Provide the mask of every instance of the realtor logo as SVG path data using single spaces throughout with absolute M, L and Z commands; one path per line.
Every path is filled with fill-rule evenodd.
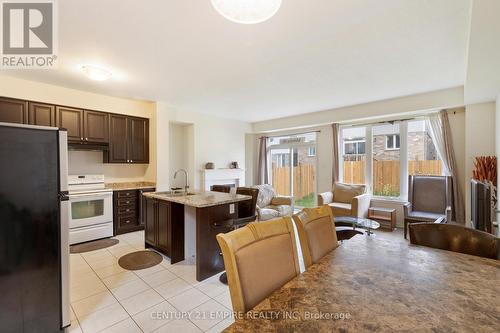
M 57 59 L 55 38 L 56 26 L 55 4 L 53 0 L 47 0 L 41 1 L 33 0 L 29 2 L 13 1 L 1 1 L 2 33 L 2 56 L 1 67 L 5 69 L 18 69 L 55 68 L 55 64 Z

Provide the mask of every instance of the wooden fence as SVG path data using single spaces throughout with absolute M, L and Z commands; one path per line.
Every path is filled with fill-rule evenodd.
M 373 161 L 373 194 L 392 195 L 399 195 L 400 183 L 400 161 Z M 420 161 L 408 161 L 408 175 L 414 175 L 418 174 L 427 175 L 442 175 L 442 165 L 440 160 L 422 160 Z M 344 161 L 344 182 L 351 183 L 361 184 L 365 183 L 365 161 L 361 160 L 362 161 Z
M 400 161 L 373 161 L 373 193 L 378 195 L 395 196 L 399 195 L 400 183 Z M 300 199 L 308 196 L 316 191 L 316 171 L 314 165 L 301 165 L 294 168 L 294 190 L 295 198 Z M 365 183 L 365 160 L 358 161 L 344 161 L 343 171 L 344 175 L 344 182 L 350 183 L 361 184 Z M 279 195 L 288 195 L 291 193 L 290 188 L 290 167 L 278 167 L 273 164 L 272 171 L 272 180 L 273 186 Z M 423 160 L 421 161 L 408 161 L 408 171 L 410 175 L 420 174 L 431 175 L 442 175 L 442 166 L 440 161 L 436 160 Z
M 311 194 L 316 192 L 316 173 L 314 165 L 300 165 L 296 167 L 293 167 L 294 177 L 293 181 L 294 185 L 294 196 L 299 199 L 303 198 Z M 278 194 L 283 195 L 288 195 L 291 193 L 290 188 L 290 167 L 277 167 L 273 165 L 272 170 L 272 182 L 274 187 Z

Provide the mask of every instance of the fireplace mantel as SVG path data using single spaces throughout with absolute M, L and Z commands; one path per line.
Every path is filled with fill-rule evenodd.
M 202 175 L 201 183 L 205 191 L 210 191 L 212 185 L 233 185 L 236 187 L 245 186 L 245 173 L 244 169 L 233 169 L 225 168 L 223 169 L 205 169 L 201 171 Z

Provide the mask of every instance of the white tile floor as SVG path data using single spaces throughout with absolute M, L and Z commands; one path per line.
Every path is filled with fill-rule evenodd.
M 166 256 L 161 264 L 148 269 L 136 271 L 128 271 L 118 266 L 118 258 L 125 254 L 144 249 L 144 232 L 136 232 L 115 237 L 121 242 L 111 248 L 79 254 L 71 254 L 71 325 L 69 332 L 75 333 L 116 332 L 124 333 L 131 332 L 208 332 L 213 333 L 222 331 L 233 322 L 230 316 L 232 310 L 228 287 L 218 281 L 219 274 L 202 282 L 196 281 L 194 261 L 188 260 L 172 265 Z

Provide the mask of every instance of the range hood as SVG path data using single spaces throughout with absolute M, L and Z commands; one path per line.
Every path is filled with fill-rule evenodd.
M 108 144 L 96 144 L 88 143 L 90 144 L 83 143 L 85 144 L 79 143 L 68 143 L 68 148 L 69 150 L 78 151 L 101 151 L 106 152 L 110 149 Z

